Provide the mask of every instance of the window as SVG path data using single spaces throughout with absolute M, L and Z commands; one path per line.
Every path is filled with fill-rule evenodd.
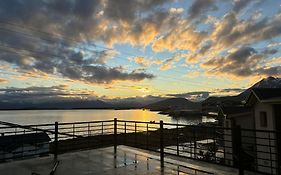
M 260 126 L 263 127 L 267 127 L 267 113 L 263 111 L 261 112 L 260 113 Z
M 225 123 L 225 127 L 228 128 L 232 127 L 230 125 L 230 121 L 226 119 Z

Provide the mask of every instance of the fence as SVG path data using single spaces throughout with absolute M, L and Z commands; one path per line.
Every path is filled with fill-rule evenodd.
M 235 128 L 228 128 L 205 126 L 197 126 L 156 122 L 145 122 L 120 120 L 114 119 L 114 120 L 86 122 L 45 124 L 39 125 L 18 125 L 2 122 L 1 124 L 6 126 L 0 127 L 0 161 L 4 162 L 12 160 L 54 154 L 55 158 L 62 153 L 77 150 L 91 149 L 101 147 L 114 146 L 115 152 L 118 145 L 125 145 L 154 151 L 159 152 L 161 164 L 163 167 L 165 155 L 174 155 L 213 163 L 238 168 L 241 175 L 246 170 L 256 172 L 271 174 L 280 174 L 280 153 L 278 145 L 280 137 L 276 131 L 254 130 Z M 10 144 L 10 147 L 6 146 Z

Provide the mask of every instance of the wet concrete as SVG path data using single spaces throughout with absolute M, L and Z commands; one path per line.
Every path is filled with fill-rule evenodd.
M 227 174 L 231 175 L 238 174 L 237 170 L 232 168 L 207 163 L 198 161 L 181 158 L 174 156 L 165 157 L 165 161 L 164 168 L 161 168 L 158 154 L 157 153 L 124 146 L 118 146 L 117 152 L 115 155 L 113 147 L 101 148 L 84 151 L 77 151 L 75 152 L 62 154 L 58 156 L 59 164 L 54 174 L 57 175 L 110 175 L 129 175 L 134 174 L 138 175 L 171 174 L 195 174 L 195 170 L 193 168 L 216 174 Z M 47 157 L 35 158 L 26 160 L 16 161 L 0 164 L 0 175 L 29 175 L 33 174 L 44 175 L 49 175 L 55 163 L 52 155 Z M 198 171 L 197 174 L 208 174 L 203 172 Z

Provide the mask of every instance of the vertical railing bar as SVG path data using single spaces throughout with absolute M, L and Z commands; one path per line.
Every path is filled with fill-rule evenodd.
M 116 157 L 117 149 L 117 118 L 114 118 L 114 153 Z
M 177 148 L 177 156 L 179 156 L 179 135 L 178 128 L 178 124 L 175 126 L 177 126 L 176 129 L 176 143 L 177 145 L 176 144 Z
M 148 123 L 146 125 L 146 149 L 148 149 L 148 134 L 149 130 Z
M 124 139 L 125 139 L 124 144 L 127 145 L 127 124 L 125 120 L 124 127 L 124 134 L 125 132 Z
M 163 140 L 164 142 L 163 135 L 163 122 L 161 119 L 160 124 L 160 155 L 161 169 L 163 172 L 164 164 L 164 145 Z
M 54 144 L 54 159 L 57 160 L 58 152 L 58 122 L 55 122 L 55 129 Z
M 90 123 L 88 123 L 88 138 L 90 135 Z
M 270 135 L 271 135 L 269 131 L 268 136 L 269 140 L 268 138 L 269 144 L 269 150 L 270 158 L 270 162 L 271 174 L 273 174 L 273 167 L 272 162 L 273 164 L 272 160 L 273 162 L 272 158 L 272 154 L 271 145 Z
M 137 144 L 137 123 L 135 121 L 135 128 L 134 141 L 134 145 L 136 148 Z
M 101 133 L 103 137 L 104 131 L 104 125 L 102 121 L 102 125 L 101 128 L 102 126 L 101 131 L 103 133 Z
M 75 123 L 73 123 L 73 139 L 75 135 Z

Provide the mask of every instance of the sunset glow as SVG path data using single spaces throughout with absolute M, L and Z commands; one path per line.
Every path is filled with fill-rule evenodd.
M 281 36 L 281 12 L 280 2 L 275 0 L 196 0 L 192 1 L 174 0 L 155 0 L 135 1 L 119 0 L 43 1 L 39 0 L 24 2 L 17 0 L 0 2 L 1 27 L 0 60 L 0 93 L 14 93 L 40 95 L 45 94 L 48 99 L 57 98 L 104 99 L 156 96 L 165 96 L 181 94 L 187 94 L 186 98 L 190 97 L 190 93 L 223 95 L 236 94 L 240 92 L 262 78 L 270 76 L 281 76 L 281 54 L 280 50 Z

